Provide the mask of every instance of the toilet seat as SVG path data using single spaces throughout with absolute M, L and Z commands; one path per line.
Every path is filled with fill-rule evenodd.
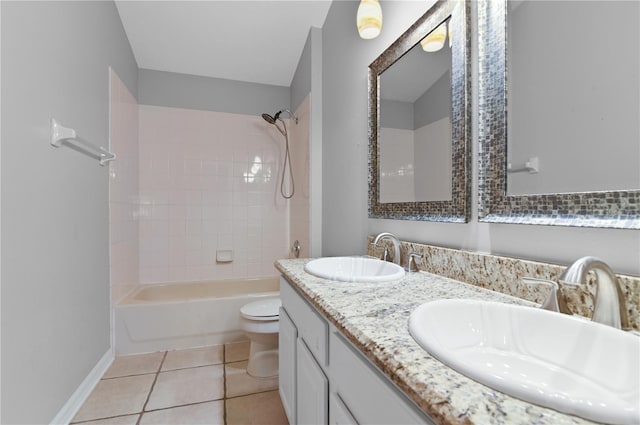
M 281 305 L 281 300 L 278 298 L 271 298 L 269 299 L 261 300 L 249 303 L 240 308 L 241 316 L 247 319 L 259 321 L 266 321 L 277 320 L 279 317 L 279 309 Z

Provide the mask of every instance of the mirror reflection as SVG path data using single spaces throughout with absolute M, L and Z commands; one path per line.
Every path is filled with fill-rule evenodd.
M 640 189 L 640 95 L 640 30 L 637 24 L 640 7 L 636 1 L 529 1 L 507 1 L 507 195 L 518 195 L 590 192 Z
M 379 203 L 438 201 L 450 201 L 452 197 L 452 131 L 451 116 L 452 106 L 451 85 L 452 43 L 453 33 L 449 18 L 435 29 L 380 75 L 379 168 Z

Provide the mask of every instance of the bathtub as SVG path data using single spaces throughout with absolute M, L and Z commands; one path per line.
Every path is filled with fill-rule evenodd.
M 201 282 L 141 285 L 114 307 L 115 350 L 117 355 L 142 353 L 228 343 L 247 339 L 240 328 L 239 311 L 241 306 L 252 301 L 265 298 L 274 298 L 279 296 L 279 277 L 268 277 L 237 280 L 233 279 Z

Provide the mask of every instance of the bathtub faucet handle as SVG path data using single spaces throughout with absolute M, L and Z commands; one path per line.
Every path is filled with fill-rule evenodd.
M 292 251 L 294 254 L 295 258 L 299 258 L 300 253 L 301 249 L 301 245 L 299 241 L 300 240 L 295 240 L 292 246 Z

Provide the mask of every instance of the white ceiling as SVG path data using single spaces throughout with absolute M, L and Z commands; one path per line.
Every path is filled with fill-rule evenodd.
M 160 1 L 116 0 L 116 5 L 137 62 L 140 68 L 284 86 L 290 85 L 303 49 L 310 27 L 322 27 L 332 0 L 272 0 L 250 1 L 240 0 L 230 1 L 212 0 L 190 1 Z

